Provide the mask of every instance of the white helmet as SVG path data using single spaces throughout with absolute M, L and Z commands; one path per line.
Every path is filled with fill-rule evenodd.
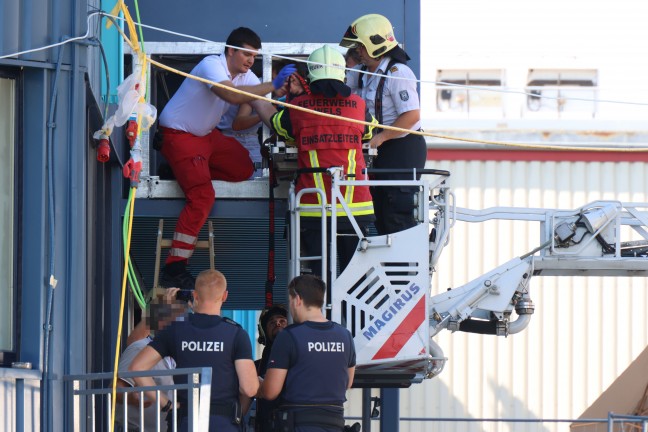
M 342 47 L 353 48 L 360 44 L 364 45 L 369 55 L 373 58 L 379 57 L 398 45 L 394 35 L 393 28 L 389 20 L 384 16 L 377 14 L 369 14 L 356 19 L 348 28 L 340 44 Z
M 327 45 L 325 45 L 312 52 L 308 59 L 309 62 L 319 63 L 318 64 L 308 63 L 308 76 L 310 83 L 325 79 L 332 79 L 344 82 L 345 76 L 345 59 L 341 53 Z

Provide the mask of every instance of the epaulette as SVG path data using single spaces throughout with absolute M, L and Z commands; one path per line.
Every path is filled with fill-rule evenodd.
M 394 73 L 398 71 L 398 70 L 397 66 L 394 66 L 388 70 L 392 73 Z
M 236 326 L 239 327 L 241 327 L 241 325 L 235 321 L 227 317 L 222 317 L 222 319 L 223 321 Z

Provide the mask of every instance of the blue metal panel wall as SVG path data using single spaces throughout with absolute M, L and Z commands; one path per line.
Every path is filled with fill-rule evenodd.
M 365 0 L 331 0 L 324 2 L 306 2 L 299 0 L 287 0 L 270 3 L 264 0 L 247 0 L 244 5 L 237 2 L 216 2 L 209 0 L 199 0 L 187 3 L 170 0 L 160 0 L 149 4 L 139 3 L 142 23 L 218 42 L 225 41 L 230 31 L 239 26 L 249 27 L 259 34 L 263 42 L 274 42 L 331 43 L 340 41 L 342 36 L 353 20 L 365 14 L 376 13 L 387 16 L 394 27 L 397 40 L 405 45 L 405 48 L 413 59 L 410 65 L 417 75 L 419 70 L 420 32 L 420 0 L 387 1 Z M 144 39 L 151 41 L 191 41 L 188 39 L 152 30 L 144 30 Z M 132 0 L 127 2 L 131 15 L 135 14 Z
M 21 288 L 21 317 L 19 361 L 32 362 L 34 368 L 43 371 L 48 364 L 50 373 L 41 383 L 41 389 L 49 387 L 49 391 L 43 394 L 40 404 L 37 400 L 26 401 L 25 415 L 33 420 L 33 430 L 67 430 L 65 400 L 61 378 L 72 371 L 79 373 L 86 372 L 86 298 L 88 274 L 87 233 L 87 134 L 85 128 L 85 82 L 87 46 L 71 43 L 64 47 L 44 50 L 24 55 L 17 59 L 0 59 L 0 66 L 21 67 L 24 83 L 21 104 L 24 121 L 19 131 L 23 165 L 17 168 L 21 194 L 21 232 L 17 233 L 20 240 Z M 97 2 L 68 0 L 26 0 L 0 2 L 0 55 L 40 47 L 61 41 L 66 36 L 78 36 L 87 32 L 86 13 Z M 56 289 L 52 292 L 51 348 L 46 361 L 43 327 L 46 323 L 47 297 L 50 274 L 57 279 Z M 47 143 L 52 144 L 54 158 L 51 163 L 47 160 Z M 54 212 L 55 225 L 50 233 L 48 209 Z M 62 50 L 60 71 L 54 70 Z M 48 266 L 53 258 L 53 272 Z M 55 200 L 50 207 L 49 197 Z M 48 141 L 48 130 L 53 131 Z M 55 242 L 50 243 L 51 232 Z M 47 180 L 51 171 L 52 181 Z M 5 375 L 12 376 L 10 369 Z

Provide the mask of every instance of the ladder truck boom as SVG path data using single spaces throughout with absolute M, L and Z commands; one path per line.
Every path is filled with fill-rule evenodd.
M 451 173 L 440 170 L 424 170 L 420 181 L 413 172 L 412 180 L 382 181 L 346 179 L 338 166 L 325 171 L 332 177 L 331 204 L 322 200 L 322 212 L 331 211 L 331 237 L 336 236 L 336 213 L 341 207 L 354 226 L 358 241 L 358 249 L 346 269 L 338 275 L 335 261 L 326 263 L 326 249 L 317 257 L 301 257 L 299 234 L 300 197 L 305 193 L 316 193 L 326 198 L 324 191 L 315 189 L 295 194 L 292 188 L 289 194 L 289 208 L 291 219 L 289 277 L 299 275 L 305 261 L 321 258 L 331 277 L 328 283 L 330 294 L 326 306 L 330 318 L 346 326 L 353 335 L 357 354 L 356 387 L 408 386 L 440 374 L 447 359 L 433 337 L 443 330 L 506 336 L 520 332 L 529 324 L 535 308 L 531 295 L 530 282 L 534 276 L 648 276 L 648 203 L 624 203 L 616 201 L 596 201 L 574 210 L 504 207 L 474 210 L 455 207 L 455 196 L 445 182 Z M 530 221 L 539 223 L 539 247 L 519 257 L 515 257 L 462 286 L 432 295 L 431 282 L 440 256 L 450 241 L 452 227 L 458 222 L 480 223 L 490 220 Z M 354 222 L 339 188 L 366 183 L 373 187 L 415 187 L 418 191 L 413 201 L 418 225 L 403 231 L 383 236 L 365 236 Z M 330 241 L 330 256 L 336 257 L 336 241 Z M 322 232 L 327 232 L 327 218 L 322 218 Z

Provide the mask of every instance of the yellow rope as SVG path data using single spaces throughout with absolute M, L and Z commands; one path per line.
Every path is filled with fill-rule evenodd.
M 648 152 L 648 147 L 635 148 L 627 147 L 589 147 L 567 146 L 543 145 L 507 142 L 466 138 L 454 136 L 442 135 L 421 131 L 416 131 L 385 125 L 373 124 L 360 120 L 345 118 L 343 119 L 349 122 L 364 125 L 368 125 L 388 130 L 448 140 L 515 148 L 558 151 L 617 152 Z M 185 77 L 253 98 L 296 110 L 310 113 L 328 118 L 340 119 L 340 116 L 316 111 L 289 103 L 279 101 L 247 92 L 234 87 L 211 81 L 182 71 L 171 67 L 145 56 L 148 60 L 150 64 Z
M 114 425 L 116 410 L 116 388 L 118 367 L 123 325 L 123 321 L 124 307 L 126 295 L 126 287 L 129 259 L 129 253 L 126 253 L 124 261 L 124 266 L 119 315 L 118 326 L 118 330 L 115 353 L 114 367 L 112 389 L 111 419 L 110 426 L 110 431 L 114 432 Z M 134 210 L 135 192 L 136 188 L 131 188 L 129 199 L 132 200 L 129 215 L 127 239 L 126 250 L 129 251 L 131 240 L 132 226 Z
M 128 270 L 130 258 L 130 249 L 136 187 L 130 189 L 129 199 L 131 202 L 128 220 L 128 230 L 125 250 L 124 265 L 121 295 L 117 336 L 115 352 L 112 386 L 112 396 L 110 426 L 109 428 L 110 432 L 114 432 L 114 426 L 116 410 L 116 393 L 118 368 L 120 355 L 121 343 L 123 328 L 123 319 L 126 291 Z M 119 0 L 112 12 L 113 16 L 119 9 L 123 14 L 126 21 L 130 36 L 129 39 L 120 27 L 116 26 L 117 30 L 133 51 L 138 54 L 138 57 L 142 66 L 142 78 L 146 73 L 146 57 L 139 45 L 135 24 L 123 0 Z M 138 134 L 142 128 L 138 127 Z M 138 115 L 138 126 L 140 120 Z

